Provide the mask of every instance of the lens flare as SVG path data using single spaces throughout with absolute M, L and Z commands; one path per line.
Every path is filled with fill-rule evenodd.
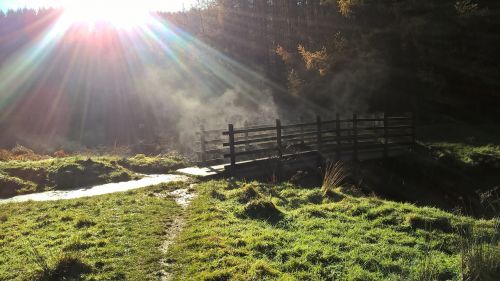
M 144 6 L 138 5 L 138 1 L 134 0 L 108 0 L 104 1 L 100 0 L 88 0 L 84 1 L 72 1 L 64 5 L 65 17 L 67 19 L 75 24 L 83 24 L 88 25 L 89 29 L 93 29 L 97 25 L 101 23 L 110 24 L 117 28 L 128 29 L 136 27 L 147 23 L 150 19 L 150 11 Z

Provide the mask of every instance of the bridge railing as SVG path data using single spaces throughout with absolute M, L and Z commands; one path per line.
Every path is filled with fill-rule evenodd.
M 293 155 L 315 151 L 332 158 L 343 159 L 348 158 L 356 160 L 371 154 L 381 158 L 389 156 L 392 151 L 412 148 L 415 142 L 415 123 L 412 113 L 399 114 L 363 115 L 354 114 L 348 117 L 337 114 L 335 119 L 329 120 L 323 120 L 318 116 L 314 122 L 305 122 L 283 125 L 279 118 L 272 125 L 250 126 L 246 125 L 242 128 L 237 128 L 232 124 L 228 124 L 228 130 L 200 131 L 200 140 L 201 146 L 200 157 L 201 162 L 206 163 L 215 161 L 229 162 L 229 168 L 236 168 L 238 161 L 255 160 L 262 158 L 273 157 L 280 158 L 289 155 Z M 220 133 L 216 138 L 210 138 L 211 134 L 216 135 Z M 210 146 L 216 144 L 216 148 Z

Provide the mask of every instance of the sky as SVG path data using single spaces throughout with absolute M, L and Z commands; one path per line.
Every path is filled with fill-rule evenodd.
M 185 9 L 189 9 L 197 0 L 123 0 L 119 1 L 115 0 L 99 0 L 103 2 L 108 1 L 113 1 L 117 3 L 117 7 L 120 8 L 118 3 L 128 2 L 127 4 L 129 7 L 131 3 L 137 2 L 138 7 L 142 8 L 146 8 L 152 11 L 181 11 L 184 5 Z M 85 0 L 0 0 L 0 10 L 4 10 L 24 8 L 35 8 L 35 9 L 43 7 L 58 7 L 68 5 L 74 5 L 80 2 L 83 4 L 87 1 Z

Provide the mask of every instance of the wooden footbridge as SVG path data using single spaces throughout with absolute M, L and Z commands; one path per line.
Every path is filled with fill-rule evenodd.
M 317 166 L 319 161 L 361 161 L 371 159 L 385 158 L 398 155 L 413 148 L 415 141 L 415 124 L 413 115 L 409 113 L 399 114 L 385 114 L 354 114 L 348 117 L 337 114 L 335 119 L 323 120 L 319 116 L 312 122 L 301 122 L 294 124 L 283 124 L 278 118 L 273 125 L 248 125 L 238 128 L 231 124 L 224 130 L 206 130 L 202 127 L 199 133 L 199 160 L 198 167 L 204 167 L 206 173 L 213 174 L 224 172 L 231 173 L 255 167 L 262 167 L 271 162 L 278 162 L 299 167 L 306 165 Z

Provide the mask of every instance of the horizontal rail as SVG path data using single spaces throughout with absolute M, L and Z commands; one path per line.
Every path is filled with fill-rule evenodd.
M 263 127 L 244 129 L 237 129 L 233 131 L 234 134 L 238 134 L 256 132 L 267 131 L 274 130 L 277 128 L 273 126 L 268 126 L 270 127 Z M 229 131 L 225 131 L 221 133 L 224 135 L 229 135 Z
M 241 145 L 255 143 L 267 142 L 272 141 L 277 139 L 277 137 L 266 137 L 268 138 L 252 139 L 251 139 L 243 141 L 235 141 L 234 143 L 235 147 L 237 145 Z M 230 145 L 230 143 L 227 142 L 222 144 L 224 145 L 222 146 L 226 147 Z
M 246 151 L 236 152 L 234 154 L 235 156 L 239 156 L 256 154 L 268 152 L 275 151 L 278 149 L 275 147 L 273 148 L 267 148 L 255 150 Z M 231 157 L 231 156 L 230 152 L 229 154 L 224 154 L 224 157 L 227 158 Z
M 201 159 L 207 159 L 218 153 L 225 158 L 230 158 L 231 166 L 236 165 L 236 158 L 240 156 L 248 156 L 240 160 L 253 159 L 262 153 L 274 152 L 275 157 L 283 157 L 283 153 L 300 153 L 304 151 L 311 151 L 322 152 L 329 149 L 336 150 L 337 153 L 344 153 L 350 150 L 353 154 L 353 159 L 357 159 L 357 155 L 364 150 L 373 148 L 383 150 L 386 158 L 388 148 L 395 146 L 415 145 L 415 124 L 413 115 L 409 115 L 367 114 L 361 115 L 353 114 L 352 117 L 342 118 L 337 114 L 336 119 L 324 121 L 318 116 L 316 122 L 302 122 L 294 124 L 282 125 L 280 120 L 276 119 L 276 125 L 250 125 L 245 121 L 245 127 L 236 128 L 230 123 L 227 130 L 203 130 L 200 139 L 197 143 L 201 143 Z M 217 132 L 229 139 L 213 139 L 209 132 Z M 218 149 L 213 149 L 214 145 Z
M 398 134 L 392 133 L 384 135 L 385 134 L 370 134 L 339 136 L 341 137 L 334 136 L 328 137 L 324 137 L 321 141 L 340 141 L 360 139 L 367 139 L 389 137 L 410 137 L 414 135 L 410 133 L 402 133 Z M 281 137 L 287 142 L 307 140 L 316 139 L 315 137 L 311 137 L 311 135 L 316 135 L 317 131 L 300 134 L 290 135 L 285 135 Z M 241 141 L 235 141 L 234 144 L 236 146 L 249 144 L 256 143 L 268 142 L 273 141 L 277 139 L 277 137 L 268 137 L 266 138 L 252 139 Z M 322 131 L 321 134 L 336 132 L 334 129 L 329 131 Z M 230 146 L 230 142 L 222 143 L 224 147 Z M 306 137 L 304 138 L 296 138 L 298 137 Z
M 236 129 L 232 132 L 235 134 L 239 134 L 248 133 L 269 131 L 276 130 L 276 126 L 267 126 L 265 127 L 258 127 L 242 129 Z M 404 128 L 402 127 L 412 128 L 412 125 L 403 125 L 399 126 L 391 126 L 383 127 L 379 126 L 369 127 L 359 127 L 356 129 L 381 129 L 385 128 L 389 129 Z M 317 125 L 317 123 L 305 123 L 303 124 L 298 124 L 281 126 L 282 131 L 284 129 L 294 128 L 304 126 L 308 126 Z M 376 121 L 384 121 L 384 119 L 356 119 L 357 122 Z M 337 122 L 337 120 L 332 120 L 330 121 L 323 121 L 319 124 L 323 125 L 330 124 Z M 339 122 L 347 122 L 352 123 L 355 119 L 347 119 L 343 120 L 339 120 Z M 408 117 L 400 117 L 396 120 L 412 120 Z M 229 131 L 220 131 L 225 136 L 229 135 Z M 354 130 L 351 128 L 342 128 L 339 130 Z M 396 118 L 394 117 L 390 118 L 387 118 L 386 121 L 390 121 Z M 325 132 L 327 131 L 322 131 Z

